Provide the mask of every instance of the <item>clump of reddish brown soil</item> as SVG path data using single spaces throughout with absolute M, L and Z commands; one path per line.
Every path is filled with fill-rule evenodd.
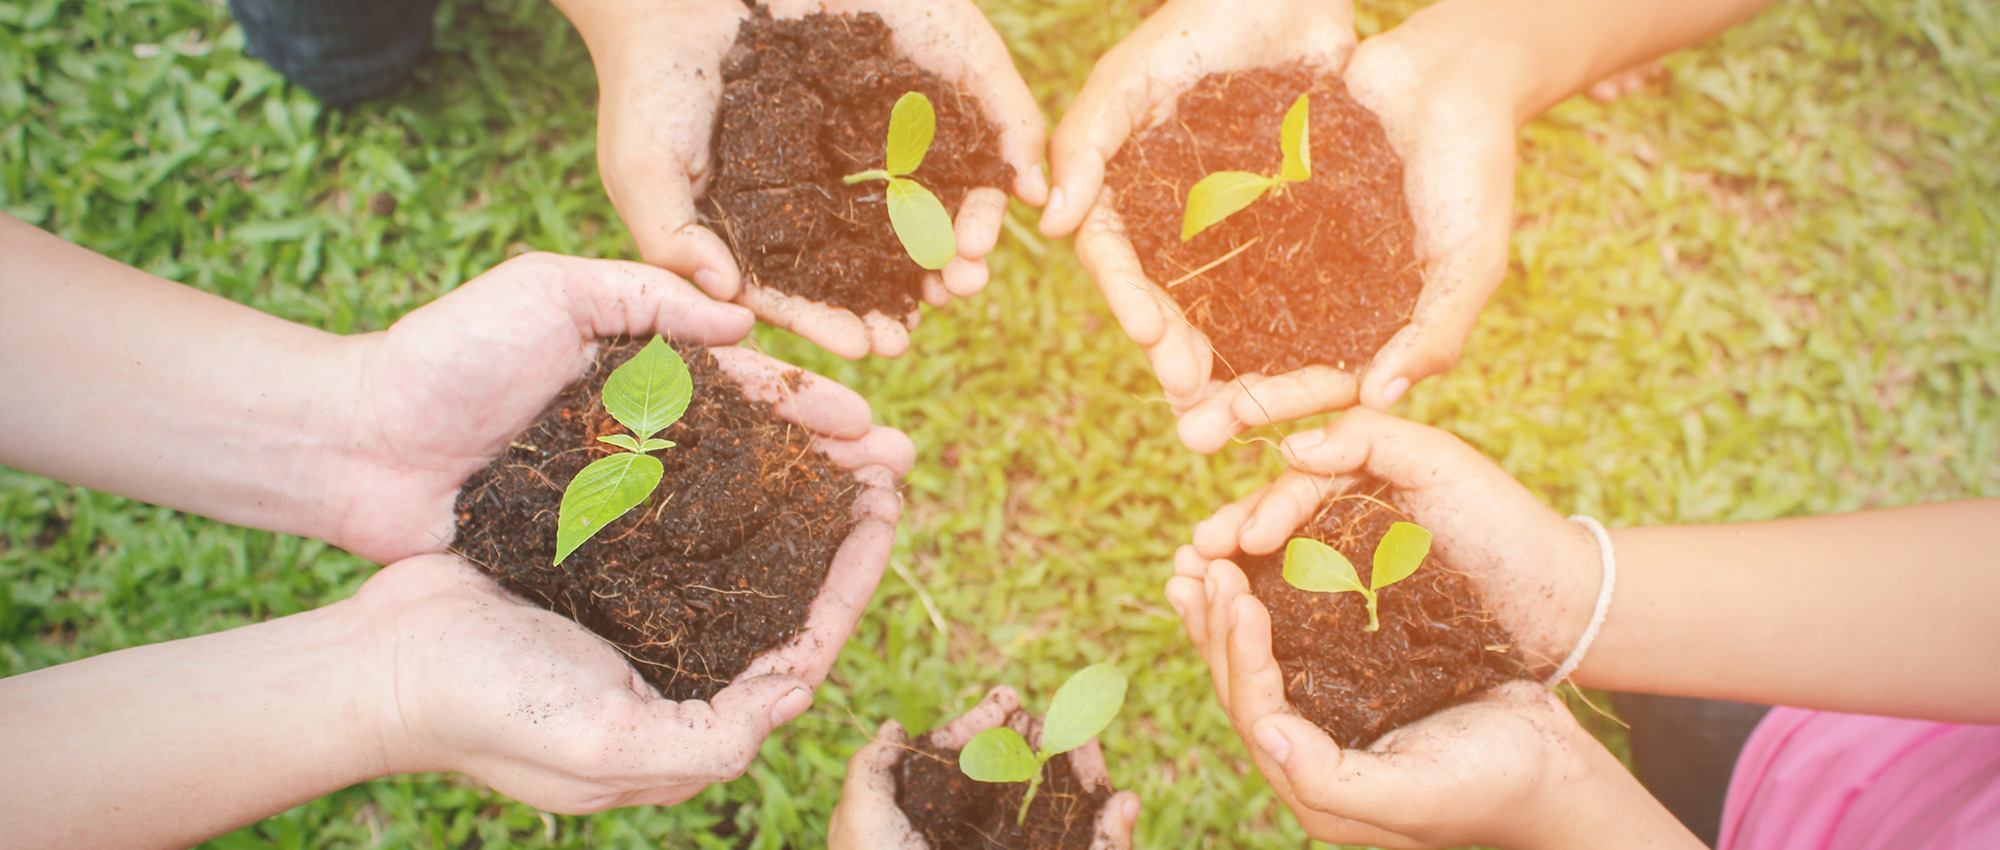
M 1490 689 L 1529 674 L 1513 638 L 1480 604 L 1468 579 L 1432 554 L 1412 576 L 1379 591 L 1379 632 L 1363 632 L 1368 620 L 1365 601 L 1358 592 L 1316 593 L 1295 589 L 1282 578 L 1283 550 L 1266 556 L 1239 556 L 1252 592 L 1268 607 L 1272 618 L 1273 650 L 1286 681 L 1287 699 L 1302 715 L 1320 725 L 1345 748 L 1360 748 L 1388 731 L 1450 707 L 1469 702 Z M 1330 496 L 1298 534 L 1329 544 L 1352 562 L 1364 583 L 1370 578 L 1374 549 L 1393 522 L 1409 520 L 1393 506 L 1393 491 L 1379 481 L 1363 480 L 1347 492 Z
M 954 215 L 971 187 L 1009 187 L 1014 170 L 1000 159 L 997 130 L 980 114 L 978 102 L 894 51 L 888 29 L 876 14 L 836 15 L 818 13 L 799 19 L 773 19 L 761 6 L 741 25 L 735 45 L 724 60 L 716 171 L 701 208 L 710 225 L 731 246 L 745 275 L 758 284 L 864 315 L 873 310 L 900 321 L 917 307 L 924 270 L 906 253 L 889 222 L 883 181 L 844 184 L 843 177 L 884 166 L 888 122 L 896 100 L 911 90 L 928 96 L 937 114 L 937 130 L 932 146 L 913 178 L 932 191 Z
M 1109 788 L 1087 786 L 1077 778 L 1066 755 L 1050 759 L 1042 768 L 1042 782 L 1029 806 L 1025 825 L 1017 824 L 1018 812 L 1029 783 L 982 783 L 964 775 L 958 765 L 959 751 L 936 746 L 929 734 L 917 738 L 898 763 L 896 802 L 908 820 L 932 850 L 1089 850 L 1099 813 L 1112 794 Z M 1020 731 L 1027 729 L 1031 718 L 1017 710 L 1006 724 Z
M 1278 374 L 1316 363 L 1356 372 L 1409 319 L 1422 282 L 1414 247 L 1414 227 L 1404 200 L 1402 167 L 1375 115 L 1352 99 L 1339 76 L 1295 65 L 1207 77 L 1179 97 L 1174 117 L 1129 141 L 1108 167 L 1107 184 L 1148 279 L 1165 288 L 1215 349 L 1217 375 Z M 1265 197 L 1185 242 L 1180 241 L 1187 191 L 1204 176 L 1226 169 L 1276 175 L 1281 165 L 1280 129 L 1287 110 L 1300 94 L 1310 94 L 1311 180 L 1288 185 L 1279 197 Z
M 608 526 L 553 567 L 561 490 L 586 464 L 615 450 L 595 438 L 627 432 L 601 405 L 602 384 L 610 371 L 639 351 L 640 343 L 626 340 L 607 346 L 586 375 L 562 393 L 536 423 L 514 440 L 508 451 L 467 483 L 457 500 L 458 532 L 455 551 L 516 593 L 580 623 L 624 652 L 637 670 L 669 700 L 708 699 L 746 668 L 752 658 L 795 637 L 822 587 L 832 556 L 855 524 L 849 510 L 862 485 L 814 449 L 808 432 L 776 416 L 768 404 L 747 399 L 704 348 L 675 344 L 693 374 L 695 393 L 684 417 L 659 435 L 679 445 L 654 453 L 666 467 L 663 480 L 648 500 Z

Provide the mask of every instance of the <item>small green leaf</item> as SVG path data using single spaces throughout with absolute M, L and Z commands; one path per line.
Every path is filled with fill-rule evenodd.
M 1040 762 L 1020 734 L 1007 727 L 997 727 L 982 731 L 973 737 L 961 751 L 959 761 L 961 771 L 968 777 L 977 781 L 993 783 L 1030 781 L 1039 772 Z
M 585 541 L 646 499 L 663 477 L 663 464 L 656 458 L 645 454 L 619 453 L 593 462 L 580 471 L 566 488 L 559 508 L 557 552 L 554 563 L 558 565 Z
M 1353 565 L 1343 554 L 1319 541 L 1303 537 L 1290 539 L 1286 547 L 1282 576 L 1286 582 L 1299 589 L 1311 592 L 1337 592 L 1354 591 L 1369 595 L 1369 590 L 1363 586 Z
M 1309 136 L 1309 95 L 1301 95 L 1289 109 L 1283 121 L 1281 132 L 1281 145 L 1284 159 L 1281 171 L 1282 180 L 1292 182 L 1303 182 L 1311 178 L 1311 156 Z
M 1181 238 L 1183 242 L 1248 206 L 1280 182 L 1274 178 L 1242 171 L 1225 171 L 1208 175 L 1192 187 L 1188 194 Z
M 1042 727 L 1040 755 L 1045 759 L 1081 746 L 1104 729 L 1122 708 L 1127 688 L 1127 678 L 1113 665 L 1101 663 L 1086 667 L 1070 677 L 1054 695 Z
M 622 424 L 642 438 L 648 438 L 671 425 L 683 415 L 692 397 L 693 386 L 688 367 L 679 355 L 656 335 L 642 350 L 612 372 L 606 380 L 603 395 L 604 407 Z
M 951 218 L 935 195 L 916 181 L 895 177 L 889 183 L 886 194 L 887 203 L 892 225 L 910 257 L 926 270 L 940 270 L 956 257 L 956 239 Z
M 617 446 L 631 452 L 643 452 L 641 445 L 636 439 L 627 434 L 614 434 L 596 438 L 601 442 Z
M 1395 522 L 1381 540 L 1374 553 L 1371 584 L 1374 589 L 1379 589 L 1406 578 L 1417 570 L 1430 550 L 1433 535 L 1421 526 L 1406 522 Z
M 651 452 L 673 447 L 678 444 L 673 441 L 657 438 L 648 438 L 638 450 L 642 452 Z
M 936 122 L 935 112 L 929 99 L 923 94 L 914 91 L 903 94 L 893 108 L 888 130 L 885 168 L 891 176 L 905 176 L 919 169 L 934 138 Z

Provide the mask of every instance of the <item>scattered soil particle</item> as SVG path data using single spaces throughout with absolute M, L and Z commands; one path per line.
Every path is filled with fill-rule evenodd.
M 1404 200 L 1402 167 L 1375 115 L 1352 99 L 1338 75 L 1294 64 L 1206 78 L 1178 98 L 1175 117 L 1138 135 L 1110 164 L 1106 181 L 1148 279 L 1164 287 L 1214 346 L 1217 376 L 1282 373 L 1317 363 L 1355 372 L 1409 319 L 1422 281 L 1414 246 L 1415 230 Z M 1259 201 L 1183 243 L 1180 238 L 1187 190 L 1208 174 L 1229 169 L 1276 175 L 1282 162 L 1280 130 L 1284 114 L 1301 93 L 1310 94 L 1311 179 Z
M 694 377 L 695 395 L 683 419 L 659 435 L 679 445 L 654 453 L 665 465 L 664 479 L 647 501 L 592 537 L 559 566 L 552 566 L 562 488 L 589 462 L 615 450 L 595 438 L 627 431 L 601 406 L 604 377 L 639 350 L 639 341 L 622 340 L 607 345 L 588 373 L 560 396 L 535 424 L 515 439 L 508 451 L 467 483 L 457 501 L 458 552 L 514 592 L 582 624 L 624 652 L 644 678 L 671 700 L 708 699 L 746 668 L 752 658 L 793 638 L 804 624 L 835 552 L 855 524 L 849 510 L 862 485 L 814 449 L 808 432 L 778 417 L 767 404 L 747 399 L 704 348 L 675 344 Z
M 917 738 L 898 764 L 896 802 L 931 850 L 1089 850 L 1098 816 L 1113 791 L 1106 787 L 1087 787 L 1075 775 L 1066 756 L 1055 757 L 1043 766 L 1043 781 L 1029 807 L 1025 826 L 1017 824 L 1018 808 L 1029 783 L 984 783 L 966 777 L 958 767 L 959 751 L 935 746 L 929 734 Z M 1007 725 L 1025 733 L 1036 720 L 1018 710 L 1009 717 Z
M 1469 702 L 1490 689 L 1529 674 L 1513 638 L 1479 603 L 1469 580 L 1433 555 L 1412 576 L 1379 591 L 1379 632 L 1362 631 L 1368 620 L 1365 601 L 1359 593 L 1313 593 L 1294 588 L 1282 579 L 1282 551 L 1264 556 L 1239 555 L 1252 591 L 1271 611 L 1274 653 L 1286 680 L 1287 699 L 1302 715 L 1320 725 L 1345 748 L 1360 748 L 1388 731 L 1453 706 Z M 1297 535 L 1321 540 L 1348 557 L 1364 582 L 1370 578 L 1374 548 L 1393 522 L 1408 518 L 1394 506 L 1394 493 L 1380 481 L 1364 479 L 1347 492 L 1330 496 Z
M 895 102 L 908 91 L 925 93 L 938 115 L 934 143 L 914 177 L 955 213 L 971 187 L 1010 187 L 1014 170 L 1000 159 L 997 129 L 982 116 L 978 102 L 896 52 L 883 20 L 873 13 L 850 15 L 813 14 L 800 19 L 774 19 L 759 6 L 740 28 L 735 45 L 724 60 L 716 172 L 700 208 L 712 228 L 731 246 L 745 274 L 758 284 L 864 315 L 873 310 L 900 321 L 918 307 L 924 270 L 909 258 L 889 223 L 883 181 L 844 184 L 844 176 L 883 167 L 888 123 Z

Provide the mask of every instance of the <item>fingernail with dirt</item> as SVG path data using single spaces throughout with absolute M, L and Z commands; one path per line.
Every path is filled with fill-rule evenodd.
M 1255 739 L 1261 748 L 1280 766 L 1284 766 L 1289 756 L 1290 744 L 1281 732 L 1274 728 L 1268 726 L 1254 733 Z
M 772 710 L 773 726 L 784 725 L 802 714 L 812 705 L 812 695 L 804 688 L 795 688 L 778 700 Z

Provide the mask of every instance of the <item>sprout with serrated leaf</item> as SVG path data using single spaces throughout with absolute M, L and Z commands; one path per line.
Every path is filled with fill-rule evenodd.
M 884 168 L 866 171 L 844 177 L 844 182 L 850 185 L 870 180 L 887 181 L 886 201 L 892 226 L 909 256 L 926 270 L 940 270 L 956 257 L 956 239 L 950 216 L 939 199 L 929 190 L 908 176 L 920 167 L 935 135 L 936 117 L 931 101 L 919 92 L 907 92 L 894 104 L 888 128 Z
M 1363 631 L 1378 631 L 1378 591 L 1413 574 L 1428 554 L 1432 541 L 1432 534 L 1421 526 L 1406 522 L 1395 522 L 1381 539 L 1373 555 L 1373 567 L 1370 583 L 1363 585 L 1353 564 L 1337 550 L 1319 541 L 1307 538 L 1293 538 L 1286 546 L 1282 576 L 1286 582 L 1299 589 L 1311 592 L 1358 592 L 1364 597 L 1370 621 Z
M 1309 127 L 1309 95 L 1300 95 L 1288 110 L 1281 127 L 1281 145 L 1283 160 L 1279 174 L 1270 176 L 1242 171 L 1224 171 L 1208 175 L 1196 183 L 1188 192 L 1181 236 L 1183 243 L 1267 195 L 1276 196 L 1290 183 L 1303 182 L 1311 178 Z
M 692 377 L 684 360 L 657 335 L 639 352 L 609 374 L 602 395 L 603 404 L 615 419 L 633 433 L 601 436 L 597 440 L 625 450 L 592 462 L 579 472 L 566 487 L 559 508 L 555 564 L 559 565 L 585 541 L 641 503 L 650 495 L 665 474 L 662 462 L 649 453 L 677 445 L 654 436 L 682 418 L 692 398 Z
M 1084 668 L 1073 675 L 1056 691 L 1042 725 L 1040 751 L 1032 750 L 1019 732 L 1007 727 L 990 728 L 974 736 L 959 753 L 960 771 L 975 781 L 994 783 L 1030 782 L 1020 805 L 1016 823 L 1024 823 L 1028 808 L 1042 780 L 1042 767 L 1049 759 L 1082 746 L 1104 729 L 1122 708 L 1127 686 L 1126 677 L 1112 665 L 1101 663 Z

